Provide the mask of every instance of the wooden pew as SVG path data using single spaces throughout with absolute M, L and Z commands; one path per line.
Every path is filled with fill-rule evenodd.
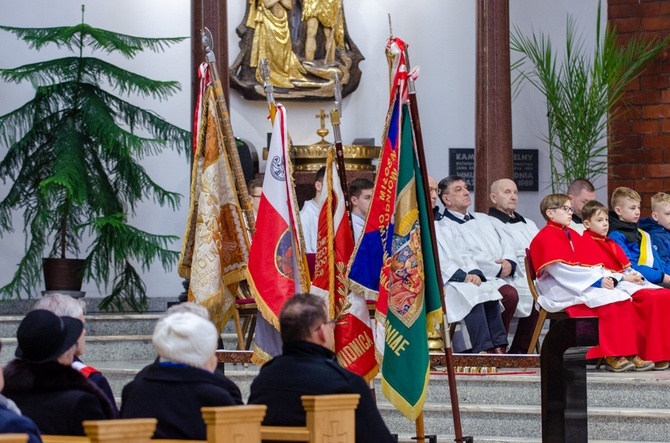
M 359 402 L 360 394 L 336 394 L 338 395 L 301 396 L 306 415 L 306 427 L 261 426 L 262 441 L 286 441 L 295 442 L 326 443 L 332 441 L 337 441 L 341 443 L 355 443 L 355 410 Z
M 263 405 L 256 405 L 217 407 L 202 407 L 202 415 L 207 427 L 207 443 L 255 443 L 265 441 L 327 443 L 336 436 L 339 443 L 355 443 L 355 411 L 360 398 L 359 394 L 339 394 L 318 396 L 301 396 L 306 413 L 306 427 L 261 426 L 267 407 Z M 129 419 L 84 421 L 83 425 L 86 436 L 68 436 L 42 435 L 43 443 L 147 443 L 153 441 L 163 443 L 205 443 L 197 440 L 151 440 L 158 420 L 151 418 L 147 419 Z M 25 443 L 24 439 L 15 442 Z M 15 443 L 14 439 L 8 442 Z
M 26 443 L 28 440 L 29 436 L 26 434 L 0 434 L 0 443 Z

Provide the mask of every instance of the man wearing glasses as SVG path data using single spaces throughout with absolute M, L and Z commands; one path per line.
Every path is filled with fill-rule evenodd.
M 333 351 L 335 320 L 328 319 L 328 312 L 322 298 L 312 294 L 297 294 L 285 303 L 279 317 L 281 336 L 283 344 L 283 354 L 274 358 L 262 366 L 258 375 L 251 384 L 248 404 L 263 404 L 268 406 L 263 424 L 271 426 L 306 426 L 306 417 L 300 397 L 304 395 L 321 395 L 355 393 L 360 394 L 360 399 L 355 415 L 357 442 L 378 442 L 382 443 L 394 441 L 380 414 L 367 384 L 363 378 L 340 366 Z

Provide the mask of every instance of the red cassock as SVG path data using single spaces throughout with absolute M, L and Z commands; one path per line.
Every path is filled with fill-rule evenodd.
M 644 360 L 661 361 L 670 360 L 670 338 L 665 331 L 665 324 L 670 313 L 670 290 L 664 288 L 654 287 L 652 288 L 640 288 L 631 292 L 636 315 L 635 326 L 637 333 L 637 341 L 638 355 Z M 586 264 L 600 264 L 607 269 L 614 272 L 621 272 L 630 266 L 630 261 L 620 246 L 611 239 L 585 230 L 583 243 L 589 252 Z M 636 286 L 632 284 L 626 284 L 626 289 Z
M 577 303 L 564 309 L 570 317 L 598 317 L 599 332 L 599 345 L 591 348 L 587 354 L 587 358 L 597 358 L 609 356 L 636 355 L 638 350 L 635 331 L 636 313 L 633 303 L 629 300 L 625 300 L 594 307 L 589 307 L 581 303 Z M 569 228 L 565 228 L 550 221 L 536 236 L 531 243 L 530 248 L 531 258 L 540 278 L 544 272 L 551 274 L 552 269 L 549 265 L 559 263 L 570 266 L 580 266 L 589 267 L 588 260 L 582 255 L 589 254 L 587 242 L 575 231 Z M 595 267 L 593 272 L 598 272 Z

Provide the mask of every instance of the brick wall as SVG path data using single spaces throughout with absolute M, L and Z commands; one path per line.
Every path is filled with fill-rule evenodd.
M 608 190 L 609 196 L 617 186 L 628 186 L 639 192 L 643 198 L 643 216 L 650 213 L 650 197 L 658 191 L 670 191 L 670 51 L 665 50 L 645 70 L 640 77 L 630 84 L 623 99 L 630 106 L 621 109 L 617 119 L 612 126 L 610 134 L 612 144 L 609 151 L 609 165 Z M 670 34 L 670 1 L 650 0 L 608 0 L 608 20 L 610 26 L 614 26 L 621 41 L 626 41 L 633 35 L 648 38 L 656 37 L 662 38 Z

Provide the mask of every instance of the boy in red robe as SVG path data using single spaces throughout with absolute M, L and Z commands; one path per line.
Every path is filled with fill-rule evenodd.
M 670 312 L 670 291 L 650 283 L 638 272 L 632 269 L 629 259 L 619 244 L 607 236 L 609 224 L 607 208 L 598 201 L 593 200 L 586 203 L 582 211 L 583 222 L 586 229 L 583 235 L 587 253 L 583 255 L 589 262 L 583 263 L 596 266 L 600 265 L 606 270 L 611 272 L 613 277 L 617 282 L 616 287 L 631 295 L 637 316 L 636 327 L 638 331 L 637 341 L 639 358 L 656 362 L 653 369 L 659 370 L 668 369 L 670 357 L 670 340 L 664 332 L 667 312 Z
M 580 256 L 587 251 L 581 236 L 569 227 L 573 210 L 568 196 L 563 194 L 552 194 L 543 198 L 540 206 L 541 212 L 548 224 L 535 236 L 530 245 L 530 255 L 538 277 L 536 284 L 540 293 L 538 303 L 549 312 L 556 312 L 564 310 L 572 317 L 596 316 L 599 320 L 599 345 L 590 349 L 586 358 L 605 357 L 606 369 L 613 372 L 620 372 L 637 369 L 636 364 L 624 357 L 628 355 L 636 356 L 638 352 L 636 334 L 630 332 L 635 326 L 636 314 L 629 294 L 614 287 L 614 279 L 604 272 L 602 267 L 583 265 L 586 260 Z

